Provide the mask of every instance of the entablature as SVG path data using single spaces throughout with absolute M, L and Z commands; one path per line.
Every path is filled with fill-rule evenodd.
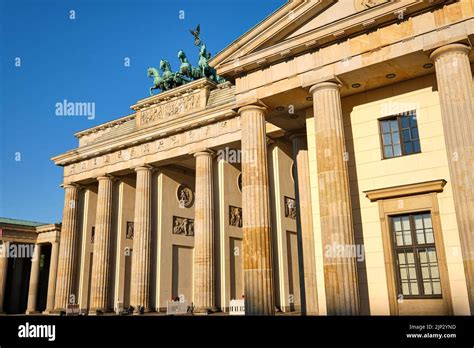
M 264 30 L 256 37 L 237 49 L 232 45 L 227 49 L 236 51 L 230 55 L 225 50 L 212 59 L 212 63 L 219 74 L 229 79 L 289 59 L 296 56 L 347 40 L 355 36 L 359 36 L 388 25 L 405 20 L 409 17 L 447 4 L 453 1 L 433 1 L 401 0 L 384 2 L 375 7 L 362 11 L 356 12 L 348 17 L 336 18 L 330 23 L 292 37 L 291 35 L 294 23 L 299 21 L 298 15 L 304 16 L 308 9 L 304 9 L 312 2 L 303 2 L 301 11 L 297 8 L 291 10 L 286 17 L 279 18 L 277 23 Z M 268 47 L 268 42 L 273 40 L 273 36 L 282 38 Z M 286 32 L 290 37 L 284 38 L 282 33 Z M 314 1 L 312 6 L 316 8 L 318 2 Z M 221 55 L 226 57 L 222 60 Z M 255 31 L 259 30 L 257 25 Z
M 186 130 L 187 131 L 233 117 L 237 114 L 234 110 L 235 105 L 234 87 L 228 82 L 218 85 L 204 78 L 174 89 L 142 100 L 131 107 L 136 113 L 131 117 L 122 120 L 122 126 L 128 128 L 124 130 L 119 130 L 114 133 L 103 134 L 102 138 L 94 139 L 89 143 L 84 143 L 77 148 L 52 158 L 56 165 L 63 166 L 79 162 L 87 159 L 99 157 L 117 150 L 124 149 L 159 139 L 163 140 L 168 137 L 176 136 Z M 114 128 L 118 125 L 112 121 L 104 124 Z M 89 130 L 103 129 L 105 125 L 100 125 Z M 81 136 L 88 134 L 87 130 L 77 134 Z

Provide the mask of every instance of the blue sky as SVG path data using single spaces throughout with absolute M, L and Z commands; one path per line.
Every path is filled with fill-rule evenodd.
M 178 50 L 183 49 L 193 64 L 197 63 L 197 51 L 189 30 L 200 23 L 202 40 L 214 55 L 283 4 L 286 0 L 153 0 L 82 0 L 78 1 L 0 0 L 0 216 L 46 222 L 58 222 L 62 219 L 63 191 L 59 186 L 62 181 L 62 168 L 54 165 L 50 158 L 77 146 L 76 132 L 131 113 L 130 105 L 147 96 L 152 81 L 146 77 L 147 66 L 158 66 L 160 58 L 169 59 L 174 70 L 179 69 Z M 95 103 L 95 118 L 55 116 L 56 103 L 64 101 Z M 130 59 L 130 67 L 125 66 L 126 57 Z

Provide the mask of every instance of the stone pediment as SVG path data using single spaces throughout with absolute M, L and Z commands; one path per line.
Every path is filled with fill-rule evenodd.
M 201 79 L 142 100 L 130 107 L 136 112 L 136 123 L 137 127 L 146 127 L 171 122 L 188 114 L 198 112 L 206 108 L 209 95 L 211 90 L 216 88 L 217 84 L 206 78 Z
M 231 78 L 246 72 L 262 68 L 276 62 L 288 59 L 292 57 L 344 39 L 361 32 L 372 29 L 397 20 L 401 20 L 409 14 L 439 5 L 441 1 L 422 2 L 415 0 L 401 0 L 396 2 L 385 0 L 346 0 L 342 1 L 328 0 L 291 0 L 239 38 L 211 59 L 210 64 L 216 69 L 218 74 L 227 78 Z

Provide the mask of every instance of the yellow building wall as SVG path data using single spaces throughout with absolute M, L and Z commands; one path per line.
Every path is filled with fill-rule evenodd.
M 343 98 L 342 103 L 345 130 L 346 150 L 349 155 L 349 166 L 352 206 L 356 244 L 363 243 L 365 252 L 365 262 L 358 262 L 362 314 L 389 315 L 389 304 L 380 221 L 377 202 L 370 202 L 363 191 L 440 179 L 444 179 L 448 182 L 443 192 L 438 194 L 438 199 L 454 315 L 469 315 L 466 284 L 448 166 L 442 124 L 439 98 L 434 74 L 422 77 L 389 86 Z M 422 153 L 390 159 L 382 159 L 379 131 L 377 118 L 416 109 Z M 325 310 L 322 260 L 321 229 L 319 221 L 319 204 L 314 129 L 314 123 L 311 110 L 308 114 L 307 126 L 313 209 L 316 242 L 319 299 L 322 315 Z

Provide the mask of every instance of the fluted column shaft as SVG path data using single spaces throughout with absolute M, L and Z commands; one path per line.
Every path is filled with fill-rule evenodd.
M 151 224 L 152 176 L 153 172 L 151 167 L 147 166 L 142 166 L 135 169 L 137 174 L 136 181 L 134 224 L 134 236 L 133 245 L 132 268 L 131 303 L 137 313 L 140 307 L 143 307 L 145 311 L 150 311 L 150 296 L 149 298 L 150 284 L 151 240 Z
M 44 313 L 51 313 L 54 309 L 54 304 L 56 287 L 57 277 L 58 258 L 59 254 L 59 242 L 55 241 L 52 244 L 49 274 L 48 284 L 47 301 L 46 308 Z
M 350 198 L 349 179 L 347 161 L 345 161 L 345 143 L 339 85 L 332 82 L 324 82 L 311 87 L 310 92 L 313 96 L 318 179 L 320 213 L 324 259 L 324 273 L 328 315 L 357 315 L 359 311 L 359 299 L 357 277 L 357 271 L 355 255 L 340 257 L 338 253 L 326 253 L 327 249 L 340 246 L 349 247 L 355 245 Z
M 74 284 L 74 273 L 76 250 L 76 245 L 78 225 L 78 202 L 79 190 L 77 185 L 64 185 L 65 195 L 61 233 L 58 266 L 56 291 L 55 302 L 55 310 L 63 310 L 69 302 L 69 297 L 72 293 Z
M 471 48 L 461 44 L 451 44 L 434 50 L 431 56 L 435 63 L 436 74 L 439 94 L 441 103 L 441 110 L 446 148 L 457 221 L 460 238 L 469 298 L 471 314 L 474 314 L 474 124 L 473 120 L 474 110 L 474 92 L 472 74 L 468 55 Z
M 215 307 L 215 282 L 214 273 L 215 269 L 214 260 L 214 217 L 213 194 L 213 172 L 212 168 L 213 160 L 213 152 L 203 151 L 195 154 L 196 161 L 195 226 L 194 249 L 194 301 L 195 311 L 211 310 Z
M 315 253 L 314 235 L 312 214 L 310 177 L 309 168 L 307 142 L 305 133 L 291 135 L 293 155 L 294 171 L 295 192 L 297 203 L 297 231 L 301 246 L 300 251 L 300 257 L 303 268 L 300 272 L 300 276 L 303 276 L 304 282 L 302 289 L 305 307 L 301 311 L 306 314 L 313 315 L 318 314 Z
M 265 109 L 258 106 L 250 105 L 240 109 L 242 129 L 242 187 L 243 223 L 243 257 L 245 304 L 246 315 L 273 315 L 275 310 L 274 305 L 274 285 L 273 280 L 272 241 L 270 223 L 269 184 L 268 177 Z
M 4 301 L 6 285 L 7 278 L 8 264 L 8 251 L 10 246 L 10 242 L 5 242 L 4 240 L 2 246 L 1 244 L 2 249 L 2 253 L 0 255 L 0 313 L 4 313 Z
M 94 313 L 97 309 L 103 311 L 107 310 L 108 304 L 109 277 L 110 265 L 110 244 L 112 229 L 112 202 L 113 178 L 109 176 L 102 176 L 98 178 L 98 193 L 95 224 L 95 231 L 93 251 L 93 257 L 91 281 L 91 302 L 90 311 Z
M 39 281 L 40 265 L 41 248 L 41 244 L 36 244 L 34 247 L 34 251 L 32 260 L 30 276 L 28 296 L 27 309 L 26 314 L 36 313 L 37 309 L 37 297 Z

